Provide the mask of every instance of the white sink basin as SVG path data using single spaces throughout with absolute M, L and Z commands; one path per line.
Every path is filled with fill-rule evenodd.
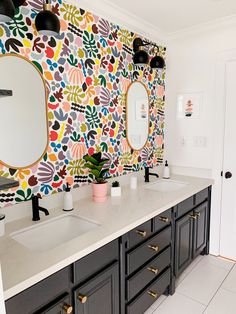
M 56 247 L 77 237 L 99 226 L 99 224 L 92 222 L 78 216 L 74 215 L 64 215 L 38 224 L 38 225 L 30 227 L 14 233 L 10 235 L 14 240 L 31 250 L 38 251 L 46 251 Z
M 153 191 L 167 192 L 176 191 L 183 188 L 188 184 L 183 182 L 177 181 L 176 181 L 168 179 L 162 179 L 152 183 L 148 184 L 146 187 L 146 189 L 155 190 Z

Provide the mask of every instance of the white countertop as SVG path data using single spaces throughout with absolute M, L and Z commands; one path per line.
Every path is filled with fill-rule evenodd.
M 6 224 L 6 235 L 0 239 L 0 260 L 2 265 L 2 269 L 4 296 L 6 300 L 74 262 L 106 244 L 175 205 L 194 194 L 213 184 L 213 180 L 200 178 L 173 175 L 171 179 L 188 183 L 184 188 L 171 192 L 159 192 L 143 188 L 145 185 L 142 173 L 138 177 L 138 188 L 135 190 L 131 190 L 128 185 L 122 185 L 122 196 L 113 198 L 109 197 L 107 201 L 101 204 L 95 203 L 89 197 L 81 200 L 75 204 L 75 209 L 72 213 L 99 223 L 100 226 L 78 237 L 49 251 L 43 252 L 32 251 L 21 245 L 10 237 L 9 234 L 26 227 L 34 225 L 65 213 L 59 209 L 55 210 L 46 217 L 41 213 L 41 222 L 32 222 L 31 217 L 25 218 Z M 156 181 L 156 177 L 149 178 L 152 182 Z

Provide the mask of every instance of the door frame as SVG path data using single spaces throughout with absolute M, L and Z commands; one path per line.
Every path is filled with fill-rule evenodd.
M 211 227 L 210 236 L 212 240 L 211 242 L 211 253 L 215 255 L 220 255 L 220 242 L 221 228 L 222 206 L 222 193 L 223 177 L 221 177 L 221 172 L 223 169 L 223 164 L 225 128 L 226 108 L 226 87 L 225 83 L 226 71 L 226 63 L 232 61 L 236 60 L 236 49 L 232 49 L 218 53 L 216 62 L 215 83 L 215 101 L 214 130 L 214 134 L 212 134 L 212 138 L 214 136 L 215 140 L 213 142 L 213 162 L 212 175 L 215 181 L 212 188 L 211 221 Z M 222 125 L 222 128 L 219 128 L 219 125 Z

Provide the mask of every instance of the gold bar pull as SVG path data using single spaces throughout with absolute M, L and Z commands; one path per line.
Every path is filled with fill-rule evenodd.
M 79 301 L 84 304 L 85 303 L 87 302 L 88 297 L 84 295 L 80 295 L 79 293 L 78 297 Z
M 158 252 L 159 248 L 158 246 L 154 245 L 148 245 L 148 249 L 149 248 L 154 251 L 157 252 Z
M 136 233 L 143 237 L 146 237 L 147 233 L 146 231 L 138 230 L 136 230 Z
M 198 217 L 202 216 L 201 215 L 201 213 L 199 212 L 195 212 L 195 215 Z
M 148 291 L 148 294 L 154 298 L 157 299 L 158 295 L 157 293 L 152 291 Z
M 65 303 L 63 306 L 63 309 L 66 314 L 71 314 L 73 311 L 73 307 L 70 305 Z
M 193 214 L 192 214 L 190 215 L 189 216 L 189 217 L 195 220 L 197 219 L 197 216 Z
M 150 267 L 146 268 L 151 272 L 155 274 L 156 276 L 158 274 L 159 270 L 158 268 Z
M 160 216 L 161 217 L 158 217 L 159 220 L 166 223 L 169 223 L 169 218 Z

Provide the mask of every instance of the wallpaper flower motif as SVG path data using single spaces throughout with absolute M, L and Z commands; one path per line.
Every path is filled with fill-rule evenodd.
M 9 169 L 0 164 L 0 175 L 8 177 L 12 176 L 20 181 L 20 189 L 0 193 L 0 202 L 1 206 L 29 200 L 34 192 L 46 195 L 62 191 L 68 181 L 75 188 L 92 180 L 84 168 L 83 156 L 87 153 L 91 154 L 100 151 L 109 159 L 110 175 L 116 176 L 139 170 L 142 166 L 162 163 L 164 144 L 164 108 L 165 72 L 161 74 L 155 71 L 135 67 L 132 62 L 132 44 L 135 34 L 73 5 L 65 4 L 60 0 L 54 3 L 53 12 L 58 15 L 61 22 L 61 34 L 56 38 L 38 35 L 34 23 L 35 16 L 42 7 L 42 0 L 32 1 L 28 0 L 25 5 L 18 10 L 13 21 L 7 24 L 0 25 L 0 53 L 18 53 L 31 60 L 43 74 L 50 92 L 48 100 L 49 134 L 50 140 L 47 152 L 38 164 L 29 169 L 19 170 Z M 125 119 L 126 121 L 125 96 L 129 84 L 135 80 L 140 80 L 147 86 L 150 98 L 150 132 L 147 144 L 141 152 L 134 151 L 130 148 L 126 139 Z M 160 52 L 164 58 L 165 52 L 164 47 L 160 47 Z

